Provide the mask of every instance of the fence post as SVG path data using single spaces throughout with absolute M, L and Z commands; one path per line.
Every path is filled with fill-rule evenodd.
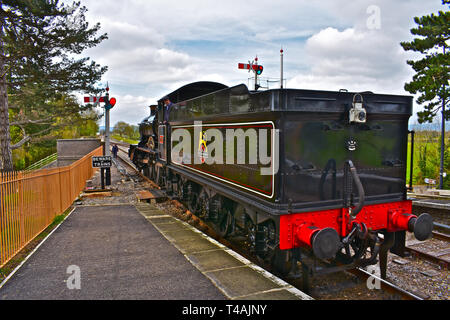
M 58 173 L 59 189 L 59 203 L 60 203 L 59 207 L 59 211 L 61 214 L 64 210 L 63 206 L 62 191 L 61 174 L 61 168 L 58 168 Z
M 23 173 L 19 171 L 18 176 L 18 183 L 19 203 L 18 208 L 20 216 L 20 224 L 21 228 L 20 235 L 20 240 L 21 248 L 25 243 L 25 222 L 24 209 L 23 188 Z
M 0 264 L 1 266 L 6 259 L 6 257 L 4 243 L 4 236 L 5 238 L 4 229 L 5 231 L 4 224 L 4 214 L 3 205 L 4 201 L 3 194 L 3 180 L 4 182 L 3 176 L 3 172 L 0 171 Z

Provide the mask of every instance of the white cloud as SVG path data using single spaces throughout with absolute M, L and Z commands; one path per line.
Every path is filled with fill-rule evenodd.
M 124 121 L 128 123 L 136 125 L 141 120 L 148 116 L 150 112 L 148 106 L 155 103 L 156 98 L 147 97 L 143 96 L 123 95 L 114 95 L 118 102 L 114 108 L 110 112 L 110 124 L 112 128 L 116 123 L 120 121 Z M 105 119 L 103 117 L 100 121 L 100 125 L 104 126 Z
M 346 88 L 352 91 L 359 90 L 381 91 L 385 93 L 404 93 L 402 79 L 409 75 L 406 64 L 402 63 L 405 59 L 406 54 L 402 52 L 398 42 L 384 33 L 370 30 L 357 30 L 351 27 L 341 31 L 335 28 L 329 27 L 315 34 L 307 40 L 305 50 L 305 58 L 311 66 L 309 70 L 292 78 L 289 84 L 293 86 L 305 87 L 326 90 L 336 90 L 340 88 Z

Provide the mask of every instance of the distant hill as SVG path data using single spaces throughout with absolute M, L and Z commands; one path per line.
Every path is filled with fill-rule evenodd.
M 104 131 L 105 130 L 105 126 L 99 126 L 99 131 Z M 115 127 L 110 127 L 110 132 L 114 131 Z
M 422 124 L 409 124 L 409 130 L 420 131 L 441 131 L 441 123 L 426 123 Z M 447 121 L 445 126 L 446 132 L 449 131 L 450 131 L 450 122 L 448 121 Z

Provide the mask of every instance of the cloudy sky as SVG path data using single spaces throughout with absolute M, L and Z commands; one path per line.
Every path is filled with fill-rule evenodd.
M 341 0 L 249 0 L 245 1 L 181 0 L 80 0 L 88 8 L 87 19 L 92 23 L 100 22 L 109 39 L 84 53 L 102 65 L 110 67 L 103 80 L 109 81 L 111 96 L 117 97 L 118 103 L 111 113 L 111 126 L 121 120 L 135 125 L 148 114 L 148 105 L 155 103 L 159 98 L 185 84 L 202 80 L 216 81 L 232 86 L 242 83 L 248 84 L 249 72 L 236 68 L 239 62 L 246 63 L 257 55 L 264 68 L 263 77 L 280 79 L 280 47 L 284 49 L 284 75 L 288 88 L 302 88 L 326 90 L 372 91 L 376 93 L 405 94 L 404 83 L 411 80 L 413 72 L 405 61 L 416 56 L 401 49 L 399 42 L 413 40 L 409 30 L 416 25 L 412 18 L 447 9 L 440 0 L 359 0 L 355 1 Z M 414 105 L 415 113 L 421 106 Z

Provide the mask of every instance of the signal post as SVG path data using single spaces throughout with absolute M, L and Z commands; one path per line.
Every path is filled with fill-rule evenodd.
M 240 63 L 238 64 L 238 68 L 241 69 L 245 69 L 250 71 L 254 71 L 255 75 L 255 90 L 256 92 L 259 88 L 260 87 L 257 82 L 258 76 L 261 75 L 264 69 L 262 65 L 258 65 L 258 57 L 256 57 L 251 63 L 250 60 L 248 64 Z
M 101 97 L 94 97 L 92 96 L 83 98 L 85 103 L 94 103 L 94 106 L 98 106 L 101 102 L 105 103 L 105 139 L 104 156 L 111 158 L 110 143 L 110 110 L 115 106 L 116 102 L 116 98 L 109 98 L 109 85 L 106 86 L 106 92 L 105 96 Z M 107 187 L 111 185 L 111 175 L 110 166 L 108 167 L 101 167 L 101 177 L 102 189 L 105 183 Z

